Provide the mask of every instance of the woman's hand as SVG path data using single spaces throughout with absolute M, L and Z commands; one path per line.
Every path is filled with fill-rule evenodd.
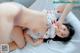
M 56 10 L 57 13 L 63 13 L 65 6 L 66 5 L 61 5 L 57 7 Z
M 54 20 L 53 23 L 52 21 L 53 27 L 58 28 L 62 25 L 62 23 L 59 19 L 58 21 Z

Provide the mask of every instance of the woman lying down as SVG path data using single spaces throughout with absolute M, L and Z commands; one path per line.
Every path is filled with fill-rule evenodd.
M 58 13 L 62 13 L 61 17 L 59 19 L 55 19 L 57 18 L 51 16 L 51 14 L 46 13 L 33 10 L 27 8 L 22 5 L 18 4 L 19 3 L 8 2 L 6 3 L 1 3 L 0 6 L 0 44 L 8 44 L 10 48 L 10 52 L 11 51 L 17 48 L 18 46 L 18 48 L 22 48 L 24 47 L 26 42 L 33 44 L 31 45 L 36 45 L 40 44 L 44 42 L 47 42 L 49 40 L 58 41 L 65 42 L 65 43 L 69 41 L 72 37 L 74 35 L 74 31 L 73 27 L 69 24 L 68 23 L 64 23 L 64 19 L 66 19 L 63 17 L 67 16 L 67 15 L 73 6 L 74 5 L 69 4 L 65 6 L 67 7 L 62 6 L 57 9 Z M 71 8 L 68 8 L 69 7 Z

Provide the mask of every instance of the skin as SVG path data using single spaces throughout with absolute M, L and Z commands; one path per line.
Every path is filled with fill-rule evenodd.
M 18 48 L 23 48 L 25 44 L 24 36 L 21 28 L 17 27 L 14 27 L 11 34 L 12 36 L 11 35 L 12 40 L 14 40 Z M 19 38 L 18 39 L 18 37 L 19 37 Z M 17 40 L 16 41 L 16 39 L 17 39 Z
M 67 37 L 68 37 L 69 32 L 66 26 L 62 24 L 58 23 L 56 25 L 58 26 L 55 26 L 56 30 L 56 34 L 60 37 L 62 38 Z
M 0 4 L 0 38 L 1 42 L 0 40 L 0 44 L 9 44 L 11 46 L 10 49 L 12 47 L 13 49 L 16 48 L 16 47 L 13 48 L 11 45 L 15 46 L 13 45 L 17 46 L 16 45 L 11 43 L 14 43 L 12 41 L 14 41 L 17 45 L 19 48 L 23 48 L 25 46 L 24 39 L 23 41 L 24 36 L 21 35 L 23 35 L 21 31 L 21 29 L 17 28 L 15 29 L 14 25 L 15 26 L 20 26 L 24 28 L 28 28 L 32 30 L 34 32 L 45 32 L 47 28 L 46 23 L 47 23 L 47 19 L 45 15 L 43 13 L 36 11 L 31 10 L 23 6 L 18 6 L 17 4 L 11 3 L 4 3 Z M 5 38 L 5 37 L 9 37 L 10 35 L 11 38 L 10 39 L 11 41 L 7 40 L 10 38 Z M 5 36 L 4 38 L 3 36 L 2 39 L 1 38 L 2 35 Z M 34 16 L 34 20 L 32 19 Z M 6 22 L 6 26 L 5 24 Z M 29 15 L 31 16 L 28 16 Z
M 32 40 L 32 38 L 27 34 L 24 33 L 24 35 L 22 34 L 22 29 L 19 28 L 17 28 L 13 26 L 19 26 L 23 28 L 28 28 L 31 29 L 35 33 L 35 32 L 44 32 L 45 33 L 47 30 L 48 27 L 47 27 L 47 23 L 48 21 L 47 21 L 47 14 L 44 13 L 43 12 L 35 11 L 35 10 L 31 10 L 31 9 L 29 9 L 19 4 L 18 6 L 17 4 L 14 3 L 2 3 L 2 4 L 0 4 L 0 37 L 2 37 L 2 39 L 0 39 L 1 41 L 0 41 L 0 44 L 4 43 L 5 44 L 8 43 L 13 49 L 12 50 L 15 48 L 18 48 L 16 46 L 17 45 L 19 48 L 23 48 L 25 46 L 25 40 L 28 42 L 34 45 L 36 45 L 39 44 L 43 42 L 43 39 L 38 39 L 34 41 Z M 65 28 L 66 30 L 65 32 L 67 31 L 67 28 L 65 26 L 61 25 L 61 21 L 54 24 L 56 24 L 56 27 L 55 27 L 57 31 L 59 31 L 57 34 L 59 33 L 59 35 L 61 34 L 62 35 L 63 32 L 60 32 L 63 31 L 63 28 Z M 11 38 L 10 38 L 12 41 L 10 41 L 8 39 L 1 36 L 2 35 L 6 37 L 8 37 L 11 36 Z M 67 12 L 67 10 L 64 10 L 64 12 L 63 13 L 66 14 L 64 12 L 67 12 L 68 13 L 69 11 Z M 13 40 L 16 44 L 11 45 L 13 43 Z M 24 40 L 24 37 L 25 37 L 25 40 Z M 12 46 L 15 46 L 15 47 L 12 47 Z M 64 16 L 61 16 L 64 17 Z M 6 26 L 5 23 L 6 23 Z M 7 8 L 7 7 L 9 7 Z M 69 34 L 67 33 L 67 34 Z M 11 35 L 11 34 L 13 34 Z M 60 25 L 59 24 L 60 24 Z M 60 26 L 60 27 L 59 27 Z M 61 31 L 60 31 L 61 30 Z M 62 36 L 61 36 L 62 37 Z

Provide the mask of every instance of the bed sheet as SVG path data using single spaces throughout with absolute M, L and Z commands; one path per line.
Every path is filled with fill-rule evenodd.
M 51 41 L 48 43 L 44 43 L 38 46 L 33 46 L 29 44 L 27 44 L 25 48 L 21 49 L 17 49 L 14 51 L 10 53 L 80 53 L 80 49 L 79 51 L 80 45 L 80 22 L 75 15 L 71 12 L 70 12 L 66 18 L 66 21 L 70 23 L 72 23 L 70 24 L 74 27 L 75 31 L 75 34 L 72 39 L 68 44 L 64 44 L 60 42 L 56 41 Z M 30 8 L 36 10 L 40 10 L 41 11 L 46 8 L 47 10 L 50 6 L 50 9 L 52 9 L 51 5 L 52 7 L 53 5 L 52 3 L 48 3 L 48 1 L 46 0 L 38 0 L 34 3 L 33 4 Z M 44 2 L 45 2 L 45 3 L 44 4 Z M 54 5 L 54 6 L 55 6 L 56 5 Z

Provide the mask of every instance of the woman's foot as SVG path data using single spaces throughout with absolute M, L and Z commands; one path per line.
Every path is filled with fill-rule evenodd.
M 10 43 L 9 44 L 9 50 L 10 52 L 17 49 L 17 46 L 15 42 L 14 41 Z

